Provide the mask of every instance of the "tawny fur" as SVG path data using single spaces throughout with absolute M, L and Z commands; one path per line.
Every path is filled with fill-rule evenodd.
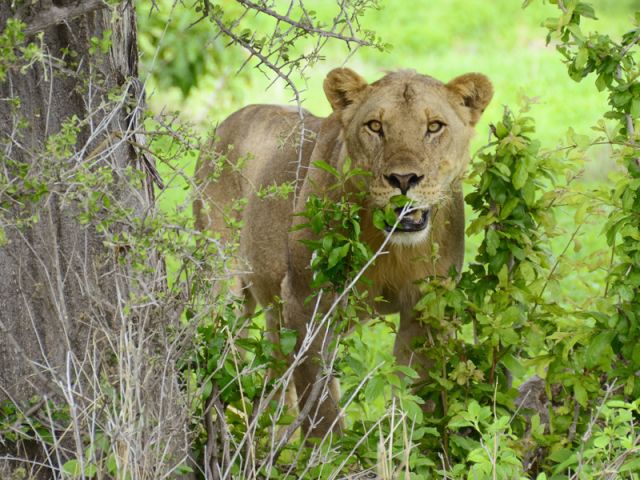
M 309 230 L 291 230 L 304 219 L 292 213 L 304 210 L 306 199 L 314 193 L 326 193 L 334 178 L 323 170 L 308 167 L 313 161 L 322 160 L 340 169 L 348 156 L 354 165 L 370 172 L 367 182 L 368 195 L 363 206 L 362 236 L 375 252 L 384 239 L 384 234 L 371 224 L 373 209 L 386 205 L 400 191 L 389 183 L 389 174 L 415 174 L 422 179 L 406 193 L 416 205 L 430 210 L 429 236 L 407 233 L 395 233 L 386 251 L 365 274 L 370 282 L 368 298 L 384 297 L 385 301 L 374 306 L 381 313 L 399 312 L 401 319 L 394 350 L 398 363 L 411 364 L 427 379 L 428 362 L 412 349 L 412 343 L 425 332 L 414 316 L 413 308 L 419 297 L 418 281 L 433 275 L 446 275 L 453 265 L 460 271 L 464 250 L 464 209 L 460 181 L 469 160 L 469 144 L 476 123 L 493 94 L 491 83 L 481 74 L 466 74 L 446 84 L 409 70 L 391 73 L 370 85 L 352 70 L 342 68 L 331 71 L 324 83 L 324 91 L 335 112 L 327 118 L 319 118 L 304 110 L 305 136 L 300 154 L 300 114 L 295 108 L 266 105 L 248 106 L 231 115 L 218 127 L 212 147 L 203 150 L 196 173 L 201 195 L 193 204 L 199 229 L 210 229 L 224 241 L 239 241 L 236 269 L 246 272 L 234 286 L 235 295 L 245 295 L 250 309 L 257 303 L 267 307 L 267 327 L 276 342 L 282 324 L 297 331 L 299 343 L 306 333 L 306 325 L 312 314 L 313 302 L 303 303 L 311 293 L 310 251 L 299 241 L 312 237 Z M 295 371 L 295 384 L 301 406 L 305 403 L 311 384 L 318 379 L 320 343 L 314 342 L 304 362 Z M 312 409 L 319 419 L 311 433 L 317 435 L 340 430 L 337 388 L 332 388 L 330 396 Z M 258 198 L 256 192 L 264 187 L 296 181 L 296 174 L 301 176 L 297 202 L 294 206 L 292 198 Z M 243 223 L 240 232 L 229 231 L 224 216 L 234 216 Z M 249 199 L 241 214 L 229 208 L 239 198 Z M 427 134 L 428 124 L 439 121 L 445 126 L 436 134 Z M 372 119 L 381 123 L 384 135 L 373 132 L 367 126 Z M 223 166 L 220 178 L 214 182 L 211 178 L 216 162 Z M 311 422 L 305 422 L 304 429 L 311 429 Z M 436 256 L 433 247 L 434 242 L 438 244 Z

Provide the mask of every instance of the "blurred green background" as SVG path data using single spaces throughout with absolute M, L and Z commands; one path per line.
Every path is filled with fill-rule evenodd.
M 499 116 L 502 105 L 515 105 L 521 95 L 538 98 L 540 104 L 534 111 L 540 135 L 549 144 L 554 144 L 571 125 L 578 131 L 585 131 L 599 118 L 605 107 L 605 98 L 595 93 L 592 85 L 574 83 L 566 76 L 565 69 L 553 47 L 545 45 L 546 30 L 542 25 L 545 19 L 556 15 L 557 7 L 536 0 L 525 10 L 520 0 L 380 0 L 380 9 L 368 11 L 361 23 L 363 28 L 375 31 L 392 49 L 386 53 L 371 49 L 361 49 L 344 63 L 349 53 L 338 41 L 329 42 L 323 52 L 326 60 L 314 66 L 309 83 L 299 82 L 299 88 L 304 90 L 304 106 L 320 116 L 330 112 L 321 87 L 325 74 L 333 68 L 345 65 L 354 69 L 371 81 L 381 77 L 388 69 L 411 68 L 445 81 L 469 71 L 486 73 L 494 83 L 496 94 L 479 127 L 478 146 L 486 139 L 487 123 Z M 242 50 L 215 35 L 214 26 L 205 21 L 192 25 L 198 17 L 196 12 L 180 4 L 173 8 L 173 0 L 158 0 L 158 10 L 151 14 L 148 0 L 140 0 L 138 6 L 143 64 L 151 76 L 148 86 L 149 102 L 154 110 L 178 110 L 183 118 L 203 127 L 219 121 L 239 107 L 251 103 L 288 103 L 293 97 L 280 81 L 268 88 L 271 79 L 247 65 L 240 75 L 236 74 L 246 57 Z M 640 0 L 592 0 L 600 19 L 585 24 L 585 30 L 597 25 L 598 30 L 618 37 L 630 28 L 633 9 L 640 8 Z M 305 4 L 317 11 L 320 17 L 329 17 L 337 11 L 335 2 L 328 0 L 307 0 Z M 253 17 L 250 24 L 257 29 L 264 25 L 260 17 Z M 220 2 L 233 15 L 232 1 Z
M 569 128 L 586 135 L 607 110 L 606 97 L 598 93 L 591 78 L 579 84 L 569 78 L 559 53 L 545 41 L 547 30 L 542 26 L 546 18 L 558 15 L 556 6 L 536 0 L 524 11 L 520 0 L 381 0 L 379 9 L 369 11 L 362 20 L 362 27 L 376 32 L 384 42 L 393 45 L 389 52 L 363 48 L 351 56 L 340 42 L 329 42 L 323 52 L 325 59 L 312 68 L 308 82 L 299 81 L 298 88 L 303 90 L 303 105 L 315 114 L 328 115 L 330 109 L 322 91 L 322 81 L 329 70 L 346 64 L 372 82 L 392 69 L 410 68 L 446 81 L 466 72 L 476 71 L 487 74 L 495 85 L 495 96 L 478 127 L 472 151 L 487 143 L 489 123 L 499 120 L 505 105 L 516 109 L 524 96 L 536 99 L 537 103 L 531 112 L 537 123 L 537 135 L 545 149 L 552 149 L 565 139 Z M 198 17 L 193 9 L 172 0 L 157 0 L 158 9 L 149 14 L 151 1 L 138 0 L 140 44 L 149 104 L 154 113 L 176 112 L 180 119 L 192 123 L 203 137 L 231 112 L 249 103 L 292 103 L 292 94 L 283 85 L 253 68 L 251 63 L 238 73 L 247 56 L 241 49 L 218 37 L 212 24 L 205 21 L 194 24 Z M 575 211 L 572 207 L 561 208 L 559 222 L 566 227 L 566 234 L 553 241 L 554 254 L 558 255 L 569 241 L 575 243 L 569 251 L 571 270 L 556 272 L 565 278 L 560 287 L 550 286 L 548 293 L 569 302 L 587 304 L 602 291 L 607 253 L 602 250 L 606 245 L 601 232 L 606 217 L 598 216 L 588 220 L 591 225 L 570 241 Z M 171 165 L 159 165 L 168 188 L 158 194 L 161 208 L 183 215 L 190 215 L 190 184 L 196 157 L 192 154 L 172 160 Z M 640 0 L 590 0 L 600 19 L 583 23 L 583 31 L 594 29 L 618 39 L 631 28 L 633 11 L 640 9 Z M 355 333 L 369 348 L 364 364 L 375 365 L 390 359 L 392 338 L 386 325 L 380 323 Z M 607 176 L 615 166 L 609 159 L 607 147 L 590 150 L 577 187 L 585 191 L 608 180 Z M 335 1 L 308 0 L 304 3 L 317 11 L 320 17 L 329 18 L 337 12 Z M 471 237 L 467 243 L 467 261 L 472 261 L 478 240 Z M 235 2 L 229 0 L 220 2 L 232 19 Z M 252 28 L 259 29 L 267 24 L 258 16 L 250 20 Z M 372 416 L 381 406 L 364 406 L 364 416 Z M 342 381 L 349 387 L 349 374 Z

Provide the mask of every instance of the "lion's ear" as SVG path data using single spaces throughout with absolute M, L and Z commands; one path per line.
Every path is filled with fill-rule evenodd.
M 366 88 L 368 84 L 362 77 L 352 70 L 348 68 L 338 68 L 331 71 L 324 80 L 323 89 L 334 111 L 338 111 L 343 109 L 354 102 L 358 97 Z
M 493 87 L 489 79 L 484 75 L 477 73 L 469 73 L 460 76 L 447 83 L 447 87 L 462 98 L 464 106 L 469 107 L 471 114 L 470 120 L 472 127 L 476 124 L 486 107 L 493 97 Z

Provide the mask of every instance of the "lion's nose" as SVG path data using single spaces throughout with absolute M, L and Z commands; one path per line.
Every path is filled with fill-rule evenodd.
M 414 187 L 420 183 L 423 179 L 424 175 L 420 176 L 414 173 L 404 174 L 400 174 L 392 173 L 388 175 L 383 176 L 392 187 L 400 189 L 401 192 L 404 196 L 410 188 Z

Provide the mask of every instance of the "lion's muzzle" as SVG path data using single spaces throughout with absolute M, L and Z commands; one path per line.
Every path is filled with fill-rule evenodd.
M 401 207 L 394 210 L 400 219 L 400 220 L 394 232 L 420 232 L 428 227 L 430 210 L 428 208 L 422 209 L 413 209 L 407 210 Z M 388 225 L 384 228 L 387 232 L 391 232 L 393 227 Z

